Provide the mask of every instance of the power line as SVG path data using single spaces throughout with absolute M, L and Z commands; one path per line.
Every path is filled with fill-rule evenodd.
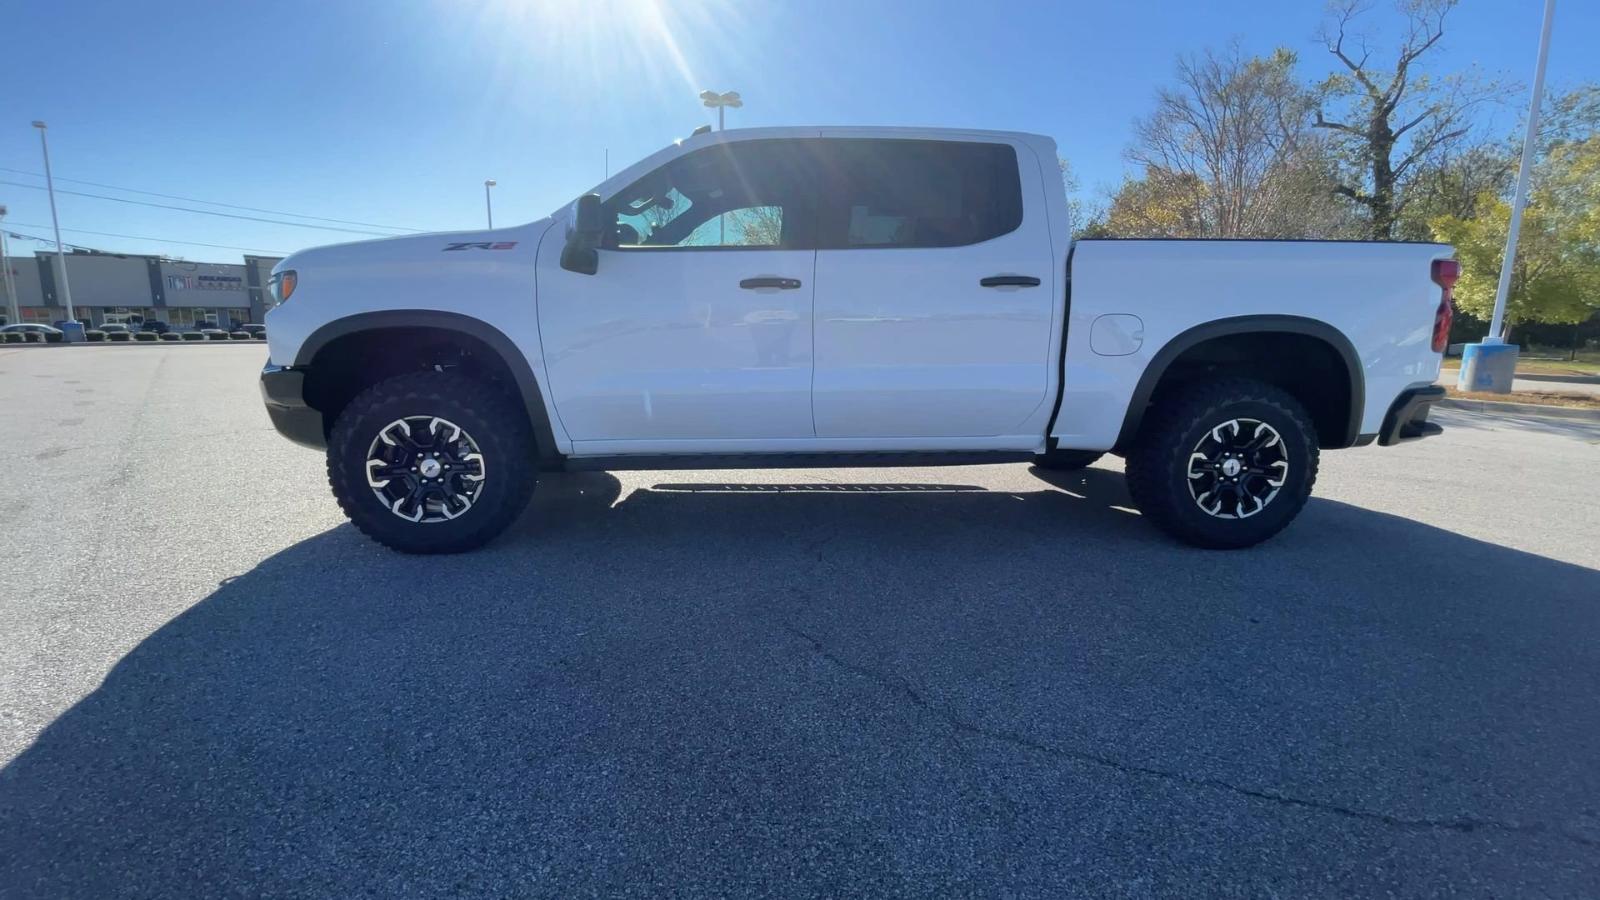
M 305 228 L 382 237 L 396 237 L 394 234 L 338 227 L 329 225 L 318 225 L 250 216 L 162 204 L 56 188 L 55 193 L 99 199 L 128 204 L 194 213 L 212 216 Z M 0 180 L 0 184 L 45 191 L 46 187 L 5 180 Z
M 67 228 L 61 228 L 62 231 L 137 240 L 143 240 L 161 243 L 169 243 L 191 245 L 205 247 L 284 255 L 284 251 L 200 242 L 154 237 L 102 232 L 83 229 Z M 32 227 L 47 228 L 51 226 L 33 223 L 11 223 L 23 227 Z M 30 237 L 25 235 L 17 235 L 25 238 Z M 41 238 L 31 238 L 37 240 L 45 240 Z
M 233 204 L 128 188 L 110 184 L 70 178 L 56 177 L 56 181 L 87 185 L 131 193 L 254 212 L 294 217 L 341 224 L 390 229 L 400 231 L 422 232 L 421 229 L 309 215 Z M 38 173 L 7 167 L 0 166 L 0 171 L 36 177 L 44 177 Z

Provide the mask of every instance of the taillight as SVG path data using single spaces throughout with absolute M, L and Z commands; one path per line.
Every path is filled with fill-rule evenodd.
M 1453 316 L 1453 288 L 1460 276 L 1460 261 L 1453 259 L 1440 259 L 1432 261 L 1431 276 L 1433 281 L 1440 286 L 1442 290 L 1440 302 L 1436 312 L 1432 336 L 1432 351 L 1443 352 L 1447 349 Z

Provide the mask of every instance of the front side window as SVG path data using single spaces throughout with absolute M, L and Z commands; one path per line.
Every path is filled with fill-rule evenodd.
M 803 142 L 760 140 L 710 146 L 675 159 L 611 197 L 603 206 L 602 220 L 612 223 L 605 246 L 621 250 L 738 248 L 809 249 L 812 245 L 812 202 L 816 188 Z
M 821 246 L 830 249 L 875 248 L 939 248 L 976 244 L 1016 230 L 1022 221 L 1022 198 L 1015 151 L 1009 145 L 966 142 L 890 139 L 844 139 L 827 141 L 825 160 L 827 202 L 820 227 Z

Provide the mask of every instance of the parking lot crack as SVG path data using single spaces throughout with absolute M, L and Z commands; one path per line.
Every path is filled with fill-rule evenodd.
M 1118 772 L 1129 777 L 1149 778 L 1194 788 L 1221 791 L 1256 801 L 1323 813 L 1409 831 L 1443 831 L 1466 833 L 1485 831 L 1531 836 L 1550 836 L 1589 848 L 1600 847 L 1600 840 L 1542 823 L 1522 823 L 1467 816 L 1444 818 L 1413 818 L 1295 796 L 1282 792 L 1238 785 L 1225 780 L 1131 763 L 1101 753 L 1053 745 L 1023 734 L 971 721 L 932 701 L 906 677 L 845 659 L 812 635 L 788 623 L 779 623 L 784 630 L 809 646 L 814 654 L 835 668 L 870 681 L 931 716 L 956 733 L 977 736 L 1042 755 Z

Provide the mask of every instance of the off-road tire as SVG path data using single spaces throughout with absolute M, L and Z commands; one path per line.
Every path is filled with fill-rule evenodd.
M 1317 432 L 1303 406 L 1287 392 L 1268 384 L 1246 378 L 1225 378 L 1198 383 L 1178 390 L 1155 405 L 1146 416 L 1138 438 L 1126 461 L 1126 480 L 1131 497 L 1144 516 L 1163 531 L 1193 546 L 1215 549 L 1240 549 L 1263 542 L 1285 528 L 1305 506 L 1315 481 L 1319 459 Z M 1211 431 L 1234 419 L 1250 419 L 1267 424 L 1281 436 L 1287 469 L 1282 485 L 1260 510 L 1246 518 L 1219 518 L 1205 511 L 1190 490 L 1191 455 Z
M 493 385 L 461 375 L 434 371 L 402 375 L 385 380 L 358 394 L 338 415 L 328 440 L 327 463 L 329 483 L 337 502 L 356 528 L 377 542 L 398 551 L 416 554 L 455 553 L 477 548 L 503 532 L 523 511 L 536 484 L 537 460 L 530 428 L 523 411 Z M 459 426 L 477 445 L 483 457 L 485 478 L 471 507 L 452 520 L 412 522 L 390 510 L 369 486 L 366 467 L 369 451 L 382 428 L 400 418 L 437 417 Z
M 1089 467 L 1103 456 L 1103 452 L 1068 449 L 1055 449 L 1048 452 L 1034 455 L 1033 465 L 1039 468 L 1054 471 L 1073 471 Z

